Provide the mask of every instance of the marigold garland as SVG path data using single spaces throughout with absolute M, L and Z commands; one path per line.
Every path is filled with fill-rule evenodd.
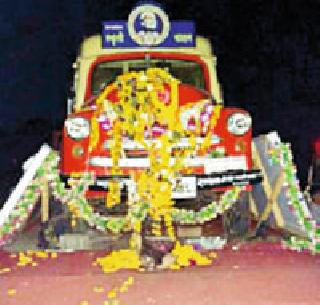
M 118 164 L 122 151 L 123 137 L 129 137 L 144 147 L 148 154 L 150 161 L 150 169 L 132 177 L 137 185 L 137 196 L 129 196 L 129 206 L 139 206 L 143 202 L 148 203 L 147 212 L 153 219 L 152 233 L 156 236 L 161 236 L 161 221 L 164 220 L 169 237 L 173 240 L 175 239 L 171 213 L 173 206 L 171 181 L 179 175 L 184 166 L 183 159 L 196 150 L 200 153 L 208 148 L 211 140 L 211 133 L 209 132 L 204 142 L 200 148 L 196 146 L 194 139 L 195 134 L 185 131 L 181 124 L 179 117 L 178 94 L 178 87 L 179 81 L 164 70 L 156 68 L 151 68 L 146 71 L 125 73 L 117 78 L 116 82 L 108 86 L 97 99 L 96 103 L 95 118 L 106 112 L 107 108 L 113 107 L 114 117 L 110 147 L 113 164 L 112 174 L 122 174 Z M 181 137 L 186 135 L 190 137 L 190 148 L 178 156 L 174 165 L 170 164 L 173 146 L 179 141 Z M 106 204 L 110 207 L 120 202 L 120 191 L 119 182 L 113 180 L 109 185 L 109 191 Z M 168 129 L 159 137 L 160 148 L 145 141 L 145 137 L 152 137 L 152 129 L 155 123 Z M 119 100 L 115 105 L 106 99 L 109 93 L 117 87 Z M 216 110 L 211 116 L 209 127 L 213 129 L 219 117 L 221 109 L 218 105 Z M 131 222 L 134 232 L 140 235 L 142 218 Z M 90 141 L 90 147 L 95 147 L 99 139 L 95 136 Z M 200 119 L 200 112 L 196 123 L 199 134 Z M 170 93 L 170 102 L 164 98 L 166 95 L 168 89 Z M 98 128 L 94 123 L 92 128 Z

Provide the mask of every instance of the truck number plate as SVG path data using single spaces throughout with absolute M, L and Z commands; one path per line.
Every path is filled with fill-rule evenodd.
M 172 184 L 172 199 L 181 199 L 196 198 L 196 192 L 197 188 L 196 183 L 196 177 L 181 177 L 174 179 L 174 180 Z M 135 192 L 135 183 L 130 179 L 122 179 L 120 180 L 121 186 L 122 189 L 125 185 L 129 188 Z M 97 185 L 106 188 L 108 187 L 108 181 L 101 181 L 101 180 L 96 182 Z

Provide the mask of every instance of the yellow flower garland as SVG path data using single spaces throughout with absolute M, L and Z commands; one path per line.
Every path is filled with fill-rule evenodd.
M 99 142 L 99 127 L 97 121 L 97 117 L 111 108 L 116 114 L 111 134 L 110 149 L 113 162 L 112 174 L 122 174 L 118 164 L 122 154 L 122 136 L 127 136 L 143 146 L 148 153 L 151 168 L 132 175 L 137 187 L 137 195 L 134 200 L 129 198 L 128 205 L 138 205 L 144 202 L 150 203 L 149 216 L 153 218 L 152 233 L 156 236 L 161 236 L 161 222 L 165 223 L 167 234 L 171 239 L 176 240 L 172 223 L 171 212 L 175 202 L 171 199 L 172 193 L 171 181 L 178 176 L 184 168 L 184 159 L 189 156 L 195 151 L 200 154 L 204 154 L 210 146 L 211 140 L 210 130 L 200 148 L 196 144 L 195 136 L 200 130 L 200 118 L 196 120 L 196 133 L 185 130 L 182 126 L 179 118 L 178 91 L 179 81 L 164 70 L 156 68 L 151 68 L 146 71 L 125 73 L 117 78 L 116 82 L 106 87 L 96 102 L 97 106 L 91 124 L 91 132 L 89 150 L 94 149 Z M 112 207 L 120 202 L 120 185 L 118 181 L 110 181 L 109 190 L 106 200 L 106 207 Z M 166 126 L 168 131 L 159 137 L 160 147 L 153 143 L 145 142 L 145 132 L 150 133 L 155 122 L 162 126 Z M 189 147 L 175 154 L 175 164 L 169 164 L 173 151 L 173 147 L 183 136 L 189 136 Z M 138 248 L 137 236 L 141 233 L 141 221 L 135 221 L 132 225 L 134 232 L 130 247 Z M 221 106 L 217 105 L 214 109 L 209 125 L 209 129 L 214 129 L 220 114 Z M 119 102 L 114 104 L 106 99 L 109 93 L 117 88 Z M 162 98 L 167 88 L 165 84 L 170 88 L 170 104 Z M 177 245 L 176 252 L 181 249 L 188 250 Z

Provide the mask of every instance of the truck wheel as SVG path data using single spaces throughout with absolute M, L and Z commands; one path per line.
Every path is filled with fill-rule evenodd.
M 249 227 L 249 195 L 247 191 L 242 191 L 237 202 L 227 211 L 223 215 L 223 224 L 225 236 L 229 239 L 239 238 L 243 237 L 248 233 Z

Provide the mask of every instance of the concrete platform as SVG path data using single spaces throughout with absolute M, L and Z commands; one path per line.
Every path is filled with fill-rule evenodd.
M 271 305 L 275 304 L 292 305 L 320 304 L 320 291 L 319 287 L 320 275 L 320 256 L 313 256 L 308 253 L 298 253 L 288 250 L 283 250 L 280 243 L 252 242 L 235 245 L 228 245 L 225 249 L 217 251 L 218 257 L 210 267 L 192 267 L 177 271 L 167 271 L 152 273 L 146 273 L 127 271 L 122 271 L 112 274 L 103 274 L 100 268 L 92 266 L 92 261 L 98 256 L 103 256 L 105 252 L 93 252 L 59 253 L 57 259 L 37 259 L 39 266 L 16 267 L 16 258 L 12 258 L 8 252 L 0 252 L 0 267 L 12 267 L 12 272 L 0 274 L 0 305 L 78 305 L 87 300 L 89 305 L 104 305 L 107 291 L 118 286 L 130 276 L 134 276 L 135 281 L 128 291 L 117 295 L 118 304 L 133 305 L 155 304 L 164 305 L 210 305 L 214 304 L 223 305 Z M 105 292 L 98 293 L 93 291 L 94 286 L 104 286 Z M 16 289 L 16 294 L 12 296 L 7 295 L 8 289 Z

